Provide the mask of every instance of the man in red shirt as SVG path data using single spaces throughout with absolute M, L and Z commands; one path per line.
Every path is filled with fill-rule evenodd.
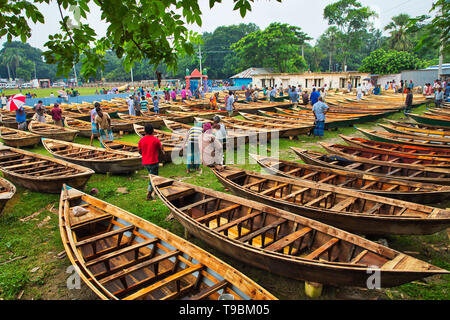
M 53 120 L 55 125 L 63 127 L 62 118 L 62 112 L 61 108 L 60 108 L 58 103 L 55 103 L 53 108 L 51 111 L 52 118 Z
M 159 171 L 159 164 L 158 155 L 162 148 L 161 142 L 158 138 L 153 135 L 154 128 L 150 123 L 145 126 L 145 135 L 138 143 L 139 152 L 142 156 L 142 163 L 149 173 L 154 175 L 158 175 Z M 147 197 L 147 201 L 153 199 L 153 189 L 150 179 L 149 184 Z

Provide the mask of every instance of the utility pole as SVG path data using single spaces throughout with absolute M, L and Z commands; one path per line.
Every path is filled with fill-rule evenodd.
M 134 85 L 133 74 L 133 70 L 131 66 L 131 80 L 133 87 Z
M 75 64 L 74 62 L 73 66 L 75 81 L 75 83 L 78 84 L 76 71 Z
M 201 46 L 199 46 L 199 56 L 200 68 L 200 72 L 202 75 L 202 59 Z
M 444 48 L 443 43 L 442 35 L 441 33 L 440 50 L 439 55 L 440 53 L 439 60 L 439 66 L 438 75 L 438 79 L 441 80 L 442 73 L 443 55 Z M 444 4 L 442 4 L 441 7 L 441 13 L 443 17 L 444 15 Z
M 35 74 L 34 79 L 37 79 L 36 72 L 36 63 L 34 63 L 34 76 Z

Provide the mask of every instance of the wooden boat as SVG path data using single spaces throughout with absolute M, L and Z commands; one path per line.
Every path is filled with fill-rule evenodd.
M 383 163 L 401 163 L 419 166 L 443 168 L 450 168 L 450 159 L 446 158 L 430 157 L 402 154 L 397 154 L 394 152 L 386 152 L 372 149 L 336 144 L 332 144 L 319 142 L 321 146 L 331 154 L 339 155 L 351 160 L 357 161 L 365 159 L 369 159 L 374 163 L 378 162 Z
M 319 183 L 323 183 L 367 193 L 391 198 L 425 204 L 441 202 L 450 196 L 450 187 L 435 184 L 421 183 L 413 181 L 406 181 L 367 174 L 360 173 L 326 167 L 322 167 L 301 163 L 277 159 L 250 154 L 251 157 L 256 160 L 258 164 L 271 174 L 292 179 L 311 180 Z
M 314 181 L 294 179 L 270 175 L 264 175 L 238 168 L 226 167 L 223 172 L 213 171 L 221 183 L 235 194 L 244 198 L 263 203 L 328 224 L 352 232 L 368 234 L 409 235 L 422 234 L 432 234 L 445 229 L 450 226 L 450 211 L 399 200 L 364 193 Z
M 29 189 L 36 192 L 59 193 L 64 183 L 68 183 L 79 188 L 84 188 L 88 180 L 95 172 L 88 168 L 70 163 L 69 162 L 11 147 L 0 146 L 0 171 L 2 171 L 4 177 L 16 185 Z
M 381 287 L 395 286 L 430 275 L 449 272 L 358 236 L 314 220 L 257 202 L 193 185 L 157 176 L 151 176 L 151 182 L 160 198 L 169 208 L 174 216 L 185 228 L 191 234 L 228 255 L 243 262 L 269 272 L 296 279 L 340 286 L 367 287 L 367 274 L 369 266 L 378 266 L 380 273 Z
M 79 131 L 78 135 L 85 137 L 89 137 L 90 139 L 92 132 L 92 126 L 90 122 L 79 120 L 74 118 L 66 117 L 64 121 L 65 125 L 69 128 L 73 130 L 77 130 Z
M 392 108 L 386 109 L 368 109 L 355 106 L 348 106 L 340 104 L 333 105 L 333 103 L 332 103 L 327 100 L 327 102 L 326 102 L 334 113 L 339 113 L 356 114 L 354 115 L 363 114 L 377 114 L 382 113 L 383 115 L 387 115 L 399 112 L 399 109 Z M 298 107 L 302 110 L 312 111 L 312 106 L 306 105 L 299 105 Z
M 264 131 L 262 132 L 248 129 L 246 130 L 240 128 L 236 128 L 235 126 L 226 124 L 227 136 L 226 140 L 224 143 L 224 150 L 232 150 L 240 148 L 244 146 L 251 141 L 257 142 L 258 138 L 262 139 L 266 138 L 267 140 L 270 136 L 270 132 Z M 166 127 L 174 133 L 187 137 L 188 132 L 192 127 L 191 125 L 183 124 L 179 123 L 169 120 L 164 120 Z M 195 121 L 200 123 L 211 122 L 213 121 L 202 118 L 197 118 L 196 116 Z
M 37 135 L 33 133 L 21 130 L 4 127 L 0 127 L 0 137 L 6 145 L 13 147 L 17 147 L 32 146 L 38 145 L 40 142 L 41 136 Z
M 392 152 L 398 154 L 412 155 L 430 157 L 446 158 L 450 158 L 450 151 L 443 148 L 438 148 L 424 147 L 409 145 L 398 144 L 383 142 L 371 140 L 348 136 L 342 135 L 339 136 L 351 146 L 361 147 L 388 152 Z
M 441 115 L 445 116 L 450 117 L 450 110 L 447 108 L 429 108 L 427 113 L 425 114 L 437 115 Z
M 61 140 L 70 142 L 74 140 L 78 133 L 78 130 L 75 130 L 46 123 L 42 123 L 35 121 L 31 121 L 28 127 L 28 130 L 33 133 L 42 137 L 53 139 Z
M 14 195 L 16 191 L 15 187 L 12 183 L 5 179 L 0 177 L 0 217 L 6 204 Z
M 328 155 L 323 153 L 292 147 L 291 148 L 304 162 L 319 166 L 323 166 L 366 174 L 377 175 L 395 179 L 410 180 L 425 183 L 431 183 L 445 185 L 450 185 L 450 170 L 445 168 L 422 167 L 411 165 L 385 162 L 381 163 L 372 161 L 367 159 L 363 159 L 356 161 L 339 156 L 333 155 Z
M 126 173 L 133 172 L 142 168 L 142 157 L 135 153 L 112 150 L 108 150 L 101 148 L 56 140 L 43 138 L 42 143 L 47 150 L 49 152 L 55 157 L 93 169 L 96 173 Z
M 415 129 L 431 130 L 441 132 L 450 133 L 450 128 L 448 127 L 443 126 L 431 125 L 415 122 L 397 121 L 389 119 L 385 119 L 386 121 L 395 126 L 410 128 Z
M 134 130 L 133 125 L 134 123 L 132 122 L 120 119 L 115 119 L 111 118 L 111 130 L 114 132 L 121 132 L 119 131 L 128 132 L 133 132 Z
M 407 135 L 423 136 L 424 137 L 437 138 L 446 139 L 450 141 L 450 131 L 445 132 L 446 131 L 438 130 L 420 129 L 412 128 L 405 126 L 395 125 L 379 124 L 379 126 L 389 132 L 398 134 Z M 449 129 L 450 130 L 450 126 Z
M 235 300 L 277 300 L 274 296 L 240 272 L 202 249 L 156 225 L 131 213 L 72 188 L 66 187 L 61 192 L 59 211 L 59 225 L 61 237 L 67 255 L 79 275 L 91 290 L 103 300 L 167 300 L 172 299 L 195 300 L 218 300 L 222 293 L 231 294 Z M 84 208 L 88 213 L 78 217 L 73 214 L 76 207 Z
M 447 127 L 450 127 L 450 117 L 446 117 L 442 115 L 434 114 L 435 115 L 429 114 L 425 114 L 421 115 L 409 113 L 405 115 L 411 118 L 417 122 L 431 125 L 435 125 Z
M 436 148 L 441 148 L 450 149 L 450 139 L 428 137 L 413 135 L 398 134 L 394 133 L 384 132 L 373 130 L 368 130 L 359 128 L 355 128 L 359 131 L 371 139 L 377 141 L 399 144 L 404 144 L 418 146 Z
M 268 140 L 272 135 L 272 133 L 277 132 L 280 138 L 289 138 L 298 136 L 311 130 L 311 126 L 295 126 L 276 124 L 268 122 L 242 120 L 234 118 L 226 117 L 222 117 L 221 121 L 226 125 L 230 125 L 234 128 L 249 131 L 262 131 L 268 134 Z
M 278 113 L 268 112 L 263 112 L 262 114 L 269 117 L 273 118 L 284 119 L 288 119 L 300 121 L 305 122 L 309 124 L 314 124 L 315 120 L 313 116 L 304 116 L 292 114 L 284 113 L 276 112 Z M 326 129 L 330 129 L 351 126 L 359 121 L 357 118 L 334 119 L 326 118 L 325 125 Z

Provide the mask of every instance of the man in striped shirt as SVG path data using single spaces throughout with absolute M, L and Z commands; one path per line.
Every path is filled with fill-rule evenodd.
M 140 102 L 141 110 L 143 112 L 147 112 L 148 110 L 147 106 L 148 102 L 145 97 L 144 95 L 143 95 Z

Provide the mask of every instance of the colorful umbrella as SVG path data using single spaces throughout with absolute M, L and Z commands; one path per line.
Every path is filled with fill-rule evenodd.
M 24 105 L 26 97 L 24 95 L 20 94 L 17 94 L 12 96 L 8 99 L 6 107 L 8 111 L 13 111 L 19 108 Z

